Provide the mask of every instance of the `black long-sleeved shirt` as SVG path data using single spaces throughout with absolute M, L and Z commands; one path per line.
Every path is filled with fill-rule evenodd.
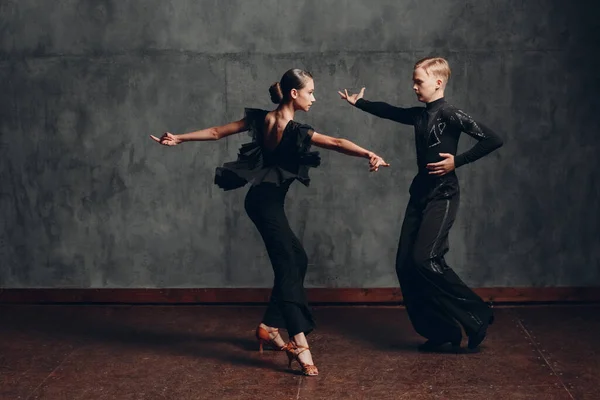
M 421 107 L 403 108 L 392 106 L 383 102 L 373 102 L 363 99 L 359 99 L 354 106 L 379 117 L 414 126 L 415 130 L 415 140 L 419 173 L 427 173 L 426 165 L 444 160 L 438 153 L 449 153 L 455 156 L 454 160 L 455 168 L 474 161 L 488 154 L 494 150 L 502 146 L 503 142 L 501 138 L 489 128 L 477 122 L 461 110 L 447 103 L 443 97 Z M 472 148 L 462 154 L 456 155 L 459 138 L 462 131 L 478 140 Z

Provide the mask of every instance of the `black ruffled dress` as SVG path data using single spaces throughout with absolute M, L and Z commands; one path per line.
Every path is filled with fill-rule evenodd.
M 262 128 L 268 111 L 259 109 L 246 108 L 245 114 L 249 127 L 249 135 L 253 138 L 252 142 L 242 145 L 236 161 L 226 163 L 221 167 L 217 167 L 214 181 L 218 186 L 227 191 L 245 186 L 249 181 L 253 186 L 265 182 L 280 185 L 290 180 L 296 179 L 308 187 L 310 181 L 308 170 L 312 167 L 320 166 L 320 157 L 318 152 L 310 152 L 311 138 L 314 130 L 308 125 L 290 121 L 284 130 L 281 141 L 274 150 L 269 150 L 262 147 Z
M 216 170 L 215 183 L 224 190 L 237 189 L 251 182 L 252 186 L 246 195 L 245 204 L 246 211 L 258 230 L 265 244 L 274 272 L 274 284 L 269 304 L 262 320 L 268 326 L 287 329 L 289 335 L 293 336 L 299 333 L 309 334 L 314 329 L 314 320 L 307 299 L 303 284 L 308 264 L 307 255 L 301 243 L 291 229 L 284 210 L 285 196 L 290 185 L 295 179 L 308 186 L 310 182 L 308 171 L 310 167 L 317 167 L 320 163 L 319 152 L 310 152 L 311 140 L 314 131 L 310 126 L 292 121 L 285 127 L 279 144 L 272 150 L 263 147 L 263 128 L 266 115 L 268 111 L 256 109 L 246 109 L 246 117 L 252 142 L 242 145 L 236 161 L 226 163 Z

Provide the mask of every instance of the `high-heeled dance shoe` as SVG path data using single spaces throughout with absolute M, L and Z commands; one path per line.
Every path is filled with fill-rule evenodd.
M 299 346 L 292 342 L 289 342 L 286 346 L 285 350 L 288 357 L 288 368 L 291 368 L 292 363 L 295 359 L 299 363 L 302 369 L 302 373 L 307 376 L 318 376 L 318 370 L 316 366 L 302 362 L 299 357 L 303 352 L 309 350 L 309 347 Z
M 280 337 L 279 330 L 274 328 L 270 333 L 268 330 L 260 326 L 257 326 L 255 334 L 257 339 L 259 343 L 259 352 L 263 354 L 263 345 L 267 345 L 271 347 L 271 348 L 275 350 L 282 351 L 286 349 L 286 345 L 281 346 L 277 345 L 275 340 Z M 272 332 L 276 336 L 271 337 Z

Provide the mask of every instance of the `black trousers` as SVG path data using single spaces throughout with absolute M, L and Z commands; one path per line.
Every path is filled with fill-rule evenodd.
M 269 303 L 262 322 L 268 326 L 287 329 L 289 335 L 293 336 L 299 333 L 309 334 L 314 329 L 314 321 L 308 305 L 306 294 L 303 284 L 308 264 L 307 255 L 302 245 L 291 229 L 284 210 L 285 197 L 291 182 L 278 186 L 271 183 L 264 183 L 251 187 L 246 196 L 245 203 L 246 212 L 256 226 L 264 241 L 274 272 L 274 284 Z
M 396 260 L 396 269 L 408 315 L 417 333 L 430 340 L 442 342 L 459 340 L 462 335 L 459 323 L 469 336 L 487 328 L 492 318 L 492 310 L 482 299 L 469 288 L 445 262 L 444 255 L 449 251 L 448 234 L 453 224 L 458 210 L 460 194 L 456 175 L 434 179 L 416 177 L 411 187 L 411 195 L 406 211 L 401 233 Z

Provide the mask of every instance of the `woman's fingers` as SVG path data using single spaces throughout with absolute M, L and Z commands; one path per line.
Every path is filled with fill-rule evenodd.
M 380 157 L 378 156 L 373 156 L 370 160 L 369 164 L 371 173 L 372 172 L 377 172 L 379 168 L 379 167 L 383 166 L 387 167 L 391 166 Z
M 175 136 L 167 132 L 166 132 L 159 138 L 153 135 L 150 135 L 151 139 L 160 144 L 168 146 L 173 146 L 177 144 L 177 141 Z

